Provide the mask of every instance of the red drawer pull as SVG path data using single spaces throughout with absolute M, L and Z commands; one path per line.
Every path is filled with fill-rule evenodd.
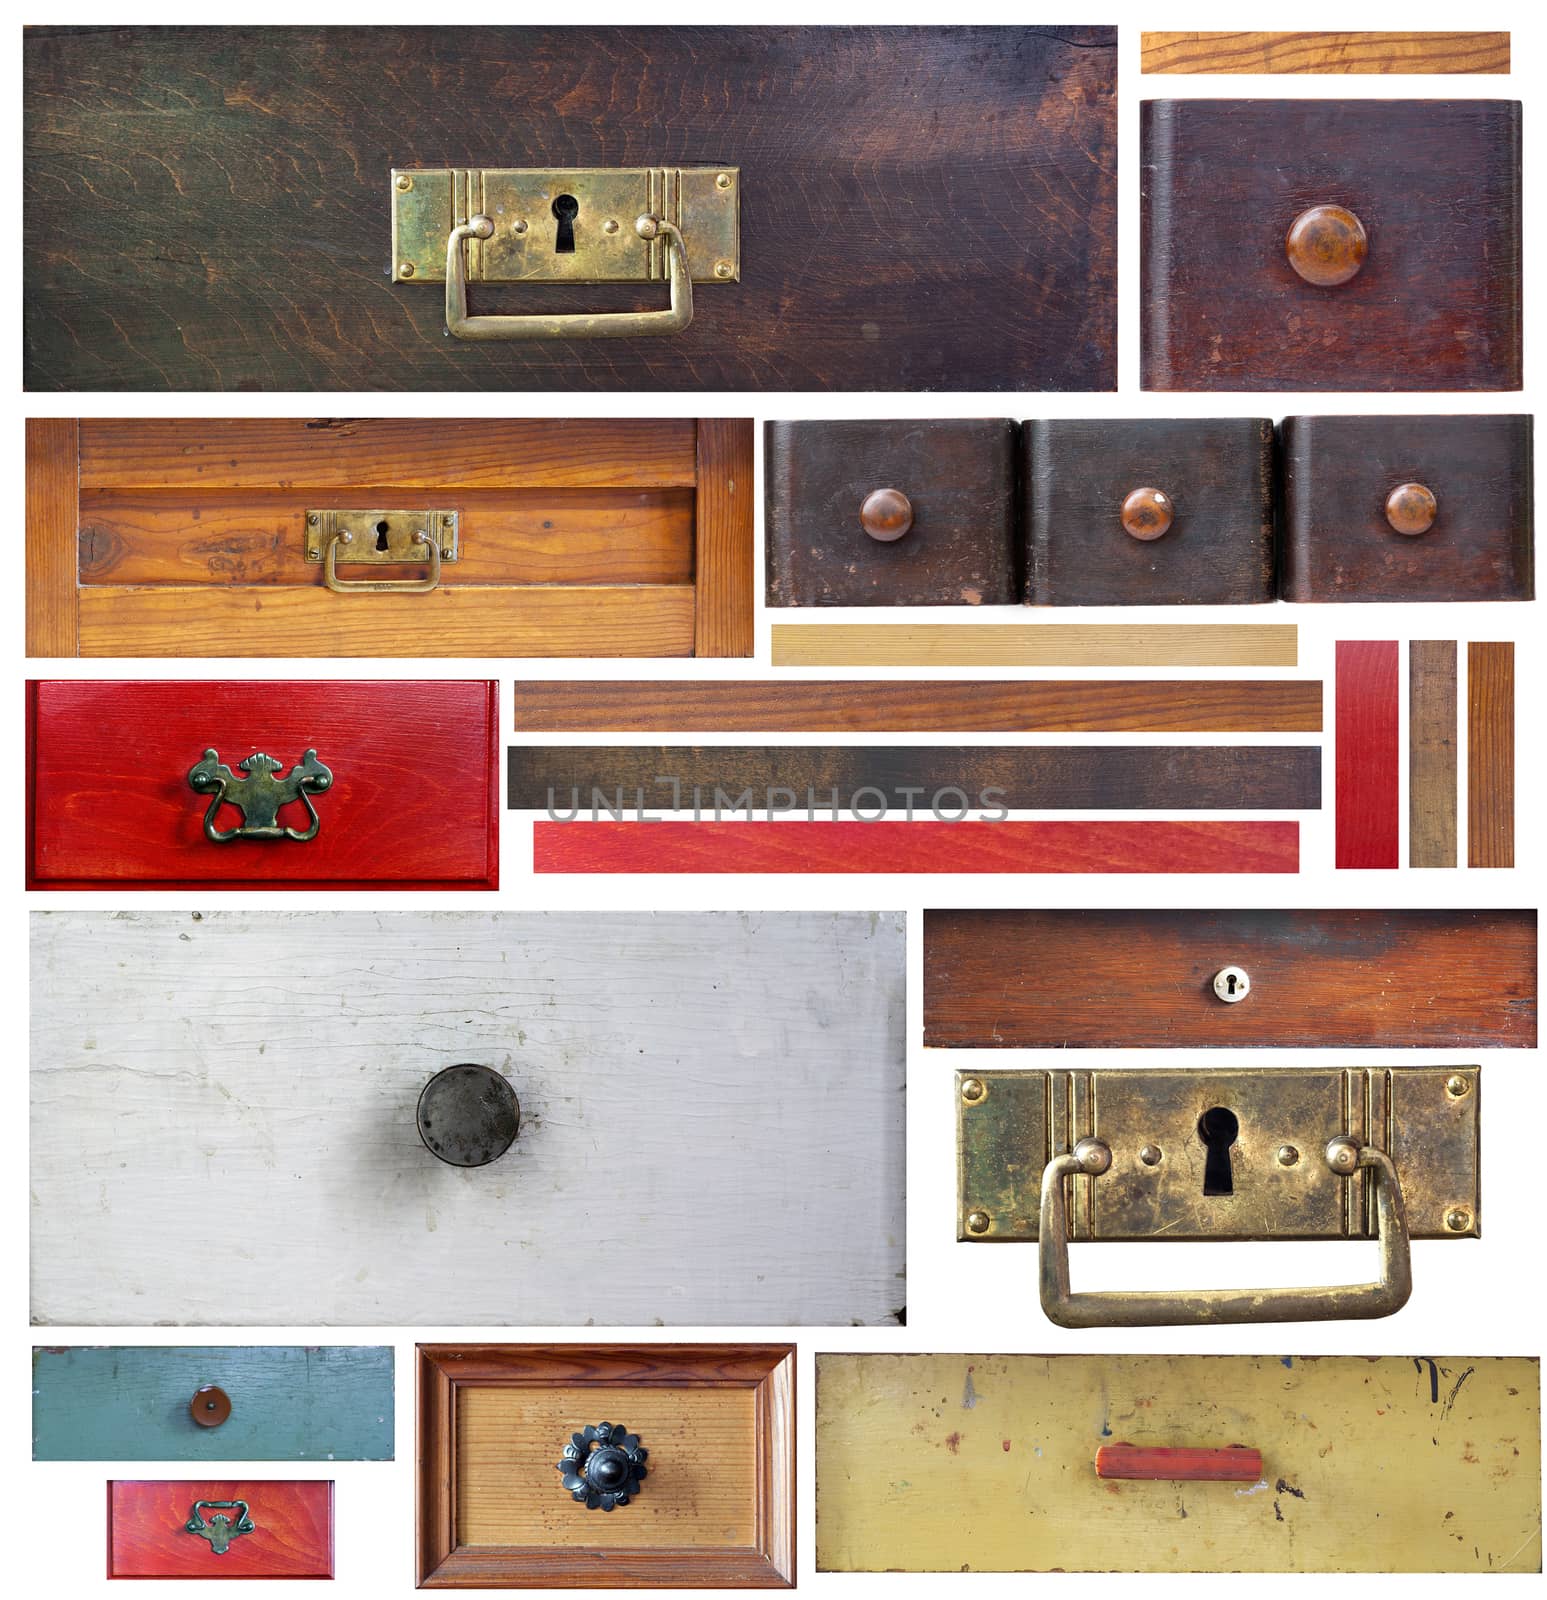
M 1259 1450 L 1237 1445 L 1219 1448 L 1151 1447 L 1121 1443 L 1098 1447 L 1095 1462 L 1096 1477 L 1103 1479 L 1194 1481 L 1259 1481 L 1262 1473 L 1262 1456 Z

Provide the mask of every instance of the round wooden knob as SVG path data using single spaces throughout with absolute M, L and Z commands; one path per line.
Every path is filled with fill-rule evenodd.
M 1294 219 L 1286 238 L 1286 252 L 1289 263 L 1301 278 L 1315 286 L 1334 286 L 1350 280 L 1360 271 L 1367 255 L 1368 237 L 1358 217 L 1344 207 L 1324 204 L 1311 207 Z
M 207 1385 L 198 1389 L 189 1403 L 190 1414 L 194 1422 L 203 1428 L 214 1428 L 220 1426 L 230 1417 L 232 1406 L 228 1395 L 219 1386 Z
M 1386 498 L 1385 512 L 1388 523 L 1395 532 L 1409 536 L 1421 535 L 1431 528 L 1437 516 L 1437 501 L 1433 492 L 1425 485 L 1410 481 L 1394 488 Z
M 892 488 L 883 488 L 871 492 L 861 505 L 860 518 L 863 528 L 870 537 L 881 542 L 892 542 L 904 536 L 912 526 L 913 510 L 908 497 L 900 491 Z
M 1121 511 L 1122 527 L 1131 537 L 1143 541 L 1158 539 L 1170 529 L 1174 516 L 1174 504 L 1164 491 L 1150 487 L 1139 487 L 1128 494 L 1123 503 Z

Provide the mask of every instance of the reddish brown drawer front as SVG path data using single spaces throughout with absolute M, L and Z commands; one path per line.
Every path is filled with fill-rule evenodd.
M 926 911 L 924 915 L 924 1043 L 944 1047 L 1207 1047 L 1326 1046 L 1458 1048 L 1534 1047 L 1536 1040 L 1536 913 L 1532 911 Z
M 1532 417 L 1524 415 L 1472 416 L 1298 416 L 1283 421 L 1284 599 L 1299 601 L 1365 601 L 1530 600 L 1533 596 Z
M 331 1578 L 333 1574 L 333 1484 L 328 1481 L 115 1481 L 108 1484 L 108 1578 L 224 1579 L 239 1578 Z
M 109 886 L 495 888 L 498 864 L 497 685 L 490 681 L 398 682 L 48 681 L 29 683 L 28 886 L 47 889 Z M 278 785 L 283 801 L 266 825 L 262 815 L 270 784 Z M 267 782 L 253 756 L 272 758 Z M 216 842 L 207 830 L 239 836 Z M 203 769 L 198 787 L 189 780 L 196 767 Z

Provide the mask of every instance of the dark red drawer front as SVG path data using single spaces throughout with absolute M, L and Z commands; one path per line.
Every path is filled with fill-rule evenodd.
M 328 1481 L 115 1481 L 108 1484 L 108 1577 L 181 1579 L 326 1578 L 333 1577 L 333 1484 Z M 203 1525 L 204 1532 L 189 1531 L 190 1520 Z
M 88 888 L 108 885 L 246 887 L 358 886 L 495 888 L 498 856 L 497 685 L 489 681 L 405 682 L 49 681 L 29 683 L 28 883 L 33 888 Z M 213 793 L 194 790 L 188 774 L 210 748 L 239 781 L 242 762 L 259 751 L 279 761 L 282 781 L 312 748 L 333 777 L 330 787 L 309 797 L 319 816 L 315 838 L 238 838 L 218 844 L 205 835 L 205 818 Z M 292 799 L 278 812 L 277 823 L 301 832 L 311 826 L 304 802 Z M 244 826 L 243 812 L 226 803 L 213 820 L 219 832 Z

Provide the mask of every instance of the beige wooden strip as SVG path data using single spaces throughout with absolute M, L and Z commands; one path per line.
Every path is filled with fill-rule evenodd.
M 1298 661 L 1296 624 L 962 624 L 776 624 L 771 628 L 773 666 L 855 667 L 990 666 L 1239 667 L 1295 667 Z
M 80 652 L 83 656 L 376 657 L 667 657 L 693 654 L 695 603 L 691 585 L 596 587 L 443 587 L 428 593 L 339 595 L 324 588 L 94 587 L 80 590 Z
M 1145 32 L 1141 44 L 1141 68 L 1145 74 L 1507 74 L 1510 70 L 1510 34 L 1506 32 Z

